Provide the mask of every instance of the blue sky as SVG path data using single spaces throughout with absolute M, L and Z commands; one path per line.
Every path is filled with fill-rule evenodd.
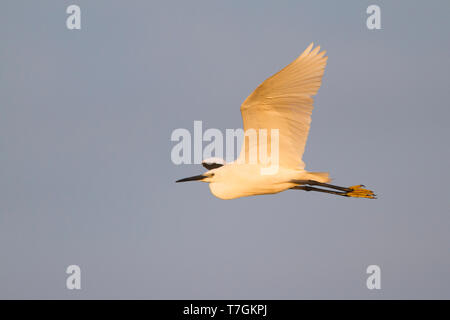
M 336 298 L 450 298 L 448 166 L 450 47 L 449 43 L 448 1 L 281 1 L 80 1 L 83 29 L 70 31 L 66 27 L 66 8 L 72 1 L 5 1 L 0 12 L 0 254 L 0 298 L 263 298 L 267 299 Z M 329 58 L 321 89 L 316 97 L 311 129 L 304 158 L 309 171 L 329 171 L 337 185 L 367 184 L 380 196 L 376 202 L 291 191 L 275 195 L 222 201 L 213 197 L 205 183 L 175 184 L 174 180 L 203 172 L 199 165 L 176 166 L 170 161 L 171 133 L 175 128 L 192 128 L 195 120 L 202 120 L 205 128 L 241 128 L 240 105 L 255 87 L 302 52 L 312 40 L 327 50 Z M 70 291 L 65 288 L 66 266 L 77 263 L 82 269 L 82 290 Z M 373 263 L 382 267 L 382 290 L 370 292 L 366 287 L 366 268 Z M 366 7 L 373 3 L 381 6 L 382 30 L 369 31 L 366 27 Z

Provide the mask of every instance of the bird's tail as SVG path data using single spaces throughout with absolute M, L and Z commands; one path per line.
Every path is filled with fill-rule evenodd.
M 308 179 L 323 183 L 326 183 L 331 182 L 331 179 L 328 172 L 309 172 L 308 175 L 309 175 Z

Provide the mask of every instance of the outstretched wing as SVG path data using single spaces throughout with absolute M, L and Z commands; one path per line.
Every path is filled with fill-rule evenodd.
M 271 129 L 279 129 L 279 165 L 288 168 L 298 168 L 303 169 L 305 166 L 302 158 L 309 131 L 313 106 L 313 98 L 320 86 L 327 60 L 324 51 L 320 52 L 320 45 L 313 49 L 313 42 L 308 47 L 297 59 L 280 71 L 264 81 L 244 102 L 241 107 L 244 129 L 245 133 L 250 129 L 254 129 L 259 136 L 259 129 L 267 129 L 268 144 L 270 147 L 270 135 Z M 249 152 L 255 152 L 252 148 L 257 148 L 257 144 L 245 143 L 241 151 L 240 158 L 249 159 Z

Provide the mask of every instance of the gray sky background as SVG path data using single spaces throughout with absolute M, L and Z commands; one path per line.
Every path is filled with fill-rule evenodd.
M 449 125 L 450 24 L 449 1 L 44 1 L 7 1 L 0 5 L 0 298 L 235 298 L 276 299 L 329 298 L 450 298 Z M 337 185 L 365 184 L 379 194 L 379 200 L 351 199 L 295 191 L 227 201 L 214 198 L 204 183 L 174 184 L 174 180 L 204 171 L 199 165 L 174 166 L 170 158 L 172 131 L 177 128 L 193 129 L 193 120 L 202 120 L 205 128 L 241 128 L 240 104 L 259 83 L 290 62 L 313 41 L 327 50 L 329 58 L 322 86 L 316 99 L 312 125 L 304 159 L 310 171 L 329 171 Z M 79 4 L 82 11 L 82 31 L 68 31 L 65 25 L 67 5 Z M 367 5 L 380 4 L 383 30 L 370 31 L 365 27 Z M 67 265 L 76 264 L 82 268 L 82 289 L 70 291 L 65 287 Z M 382 290 L 366 289 L 366 266 L 377 263 L 382 269 Z

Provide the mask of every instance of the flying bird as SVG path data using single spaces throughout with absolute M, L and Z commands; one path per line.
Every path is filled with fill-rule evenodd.
M 319 192 L 348 197 L 366 198 L 375 199 L 375 194 L 363 185 L 344 187 L 329 184 L 330 180 L 328 172 L 308 172 L 302 159 L 309 131 L 313 106 L 313 97 L 319 89 L 327 60 L 326 51 L 320 51 L 320 46 L 314 47 L 312 42 L 303 53 L 291 63 L 280 71 L 267 79 L 254 90 L 241 105 L 241 112 L 243 120 L 244 132 L 254 129 L 259 141 L 263 138 L 260 129 L 265 129 L 269 132 L 274 129 L 278 130 L 278 157 L 277 170 L 273 173 L 264 173 L 262 169 L 267 168 L 268 164 L 258 157 L 256 161 L 248 161 L 252 154 L 260 155 L 258 148 L 262 147 L 256 143 L 244 143 L 239 156 L 234 162 L 226 163 L 221 159 L 205 159 L 202 164 L 208 171 L 202 174 L 178 180 L 177 182 L 198 181 L 207 182 L 213 195 L 221 199 L 232 199 L 248 196 L 278 193 L 290 189 Z M 272 139 L 270 135 L 268 142 Z

